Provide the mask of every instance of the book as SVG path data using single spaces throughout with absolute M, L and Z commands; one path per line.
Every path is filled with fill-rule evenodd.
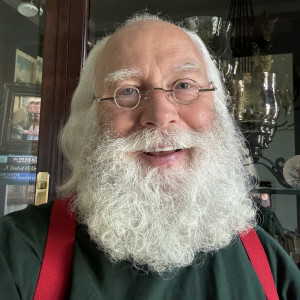
M 36 173 L 37 169 L 37 167 L 36 165 L 18 164 L 0 164 L 0 172 L 9 172 L 13 173 L 18 172 L 24 172 Z
M 21 155 L 17 156 L 13 155 L 0 155 L 0 164 L 31 164 L 29 165 L 37 164 L 37 156 L 29 156 Z
M 3 184 L 14 184 L 18 183 L 35 182 L 36 180 L 36 173 L 25 173 L 15 172 L 11 173 L 7 172 L 8 173 L 1 172 L 0 175 L 0 183 Z

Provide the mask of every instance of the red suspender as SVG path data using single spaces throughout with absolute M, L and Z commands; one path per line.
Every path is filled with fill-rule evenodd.
M 65 299 L 65 292 L 67 288 L 68 280 L 72 262 L 73 247 L 75 236 L 76 222 L 75 218 L 70 215 L 68 211 L 68 205 L 71 198 L 57 199 L 54 203 L 51 215 L 44 256 L 38 281 L 33 300 L 61 300 Z
M 53 204 L 44 256 L 40 273 L 36 289 L 33 300 L 64 300 L 68 282 L 72 262 L 73 246 L 75 238 L 76 222 L 75 218 L 68 213 L 68 205 L 71 198 L 57 199 Z M 257 235 L 253 228 L 246 234 L 239 234 L 248 255 L 261 283 L 267 299 L 270 300 L 277 300 L 279 299 L 273 279 L 269 264 L 265 252 Z
M 249 258 L 253 266 L 262 285 L 265 295 L 268 300 L 279 300 L 279 299 L 275 285 L 270 268 L 265 252 L 261 243 L 253 227 L 246 235 L 240 234 L 240 237 L 245 248 Z

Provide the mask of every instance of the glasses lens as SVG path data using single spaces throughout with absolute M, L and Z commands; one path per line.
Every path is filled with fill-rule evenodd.
M 194 81 L 190 79 L 183 79 L 175 82 L 173 89 L 175 98 L 180 102 L 186 104 L 190 103 L 197 99 L 199 95 L 199 88 L 198 84 Z
M 119 88 L 118 88 L 115 93 L 115 99 L 118 106 L 122 108 L 128 109 L 136 107 L 136 106 L 138 103 L 140 98 L 140 94 L 138 89 L 136 87 L 130 86 L 123 86 Z

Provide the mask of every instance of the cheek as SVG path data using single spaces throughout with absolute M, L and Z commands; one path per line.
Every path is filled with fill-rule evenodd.
M 213 99 L 205 101 L 197 101 L 194 103 L 190 105 L 185 107 L 182 111 L 182 115 L 181 117 L 186 124 L 192 129 L 197 130 L 206 130 L 211 128 L 212 127 L 215 120 L 215 111 Z
M 135 116 L 134 112 L 128 111 L 123 111 L 116 107 L 109 107 L 105 105 L 99 105 L 98 108 L 98 122 L 100 126 L 104 126 L 110 128 L 114 132 L 116 137 L 120 137 L 125 136 L 131 132 L 136 127 L 137 121 L 137 116 Z

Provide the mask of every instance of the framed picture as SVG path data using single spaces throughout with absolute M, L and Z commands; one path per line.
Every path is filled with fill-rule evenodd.
M 24 83 L 35 83 L 35 72 L 36 68 L 37 60 L 29 55 L 23 52 L 18 49 L 16 49 L 15 69 L 14 80 L 15 82 Z
M 37 84 L 41 84 L 42 82 L 42 78 L 43 62 L 43 58 L 38 56 L 36 60 L 36 63 L 33 76 L 34 78 L 33 77 L 33 82 Z
M 15 69 L 14 78 L 14 82 L 23 83 L 41 84 L 42 82 L 43 59 L 42 57 L 37 56 L 37 58 L 35 58 L 16 48 Z
M 2 108 L 2 121 L 0 135 L 0 152 L 3 154 L 25 154 L 36 155 L 37 151 L 37 146 L 39 135 L 40 109 L 41 99 L 41 85 L 18 83 L 4 83 L 4 90 Z

